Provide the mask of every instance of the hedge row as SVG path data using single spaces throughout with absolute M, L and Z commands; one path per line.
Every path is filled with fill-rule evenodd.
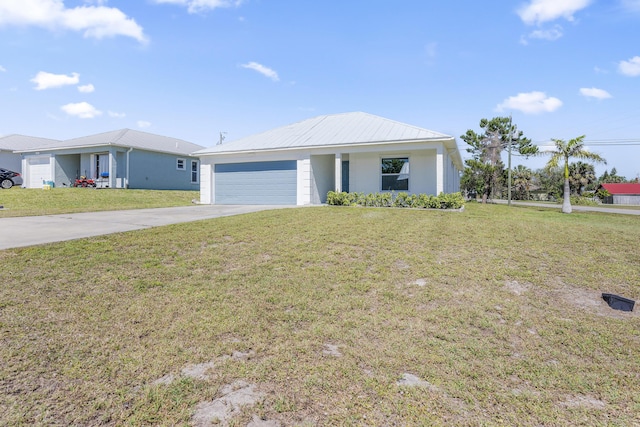
M 327 195 L 327 201 L 328 205 L 343 206 L 389 207 L 427 208 L 434 209 L 461 209 L 464 205 L 464 198 L 460 192 L 446 194 L 442 192 L 437 196 L 422 194 L 409 194 L 405 192 L 396 193 L 374 193 L 373 194 L 338 192 L 330 191 Z

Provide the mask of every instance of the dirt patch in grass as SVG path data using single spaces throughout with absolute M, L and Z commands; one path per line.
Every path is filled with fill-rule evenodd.
M 206 427 L 215 424 L 219 424 L 227 426 L 232 418 L 240 413 L 242 409 L 247 409 L 253 406 L 257 403 L 264 397 L 262 393 L 258 392 L 255 384 L 249 384 L 242 380 L 238 380 L 230 384 L 223 386 L 220 391 L 221 396 L 209 402 L 201 402 L 196 406 L 194 414 L 192 418 L 192 422 L 195 427 Z

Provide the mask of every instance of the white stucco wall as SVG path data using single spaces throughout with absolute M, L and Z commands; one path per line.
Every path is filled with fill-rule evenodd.
M 437 187 L 436 154 L 436 150 L 427 150 L 417 151 L 403 151 L 379 153 L 351 153 L 349 156 L 349 166 L 350 170 L 349 181 L 349 188 L 351 192 L 356 192 L 373 193 L 381 191 L 381 164 L 382 158 L 403 157 L 408 157 L 410 166 L 409 187 L 409 192 L 417 194 L 423 193 L 428 194 L 436 194 Z
M 335 161 L 336 155 L 311 155 L 311 204 L 319 204 L 326 203 L 327 193 L 336 189 L 335 182 Z
M 213 189 L 215 186 L 213 170 L 212 165 L 209 163 L 204 164 L 201 160 L 200 167 L 200 203 L 205 204 L 215 204 L 215 195 Z

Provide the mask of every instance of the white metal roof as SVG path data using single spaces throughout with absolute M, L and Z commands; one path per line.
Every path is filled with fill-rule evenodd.
M 52 145 L 61 143 L 60 141 L 51 139 L 28 136 L 15 134 L 0 137 L 0 150 L 9 151 L 14 151 L 27 150 L 34 147 Z
M 63 141 L 50 145 L 31 147 L 21 151 L 49 151 L 66 149 L 92 147 L 109 146 L 130 147 L 150 151 L 162 152 L 183 155 L 187 156 L 194 152 L 203 148 L 202 146 L 179 139 L 128 129 L 122 129 Z
M 454 138 L 448 135 L 361 112 L 348 113 L 320 116 L 237 140 L 201 150 L 193 154 L 201 155 L 247 151 L 255 151 L 292 148 L 318 147 L 335 145 L 436 140 L 449 140 L 455 142 Z

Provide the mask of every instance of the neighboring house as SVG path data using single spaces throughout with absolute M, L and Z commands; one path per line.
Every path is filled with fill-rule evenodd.
M 123 129 L 59 142 L 55 144 L 44 145 L 18 150 L 22 156 L 22 171 L 25 188 L 42 188 L 44 182 L 52 181 L 56 187 L 70 186 L 81 176 L 98 180 L 99 187 L 176 190 L 198 190 L 200 182 L 199 175 L 199 159 L 189 154 L 204 147 L 178 139 L 127 129 Z
M 14 134 L 0 137 L 0 168 L 11 170 L 23 174 L 22 167 L 22 155 L 16 152 L 16 151 L 29 149 L 33 147 L 44 146 L 60 143 L 60 141 L 49 139 Z
M 598 189 L 603 188 L 612 195 L 604 199 L 602 203 L 611 204 L 640 205 L 640 183 L 614 183 L 606 184 L 607 183 L 599 185 Z
M 201 161 L 201 204 L 273 204 L 304 205 L 325 203 L 328 190 L 371 193 L 386 191 L 433 194 L 459 192 L 460 174 L 463 164 L 455 139 L 447 135 L 360 112 L 316 117 L 232 142 L 222 144 L 196 152 Z

